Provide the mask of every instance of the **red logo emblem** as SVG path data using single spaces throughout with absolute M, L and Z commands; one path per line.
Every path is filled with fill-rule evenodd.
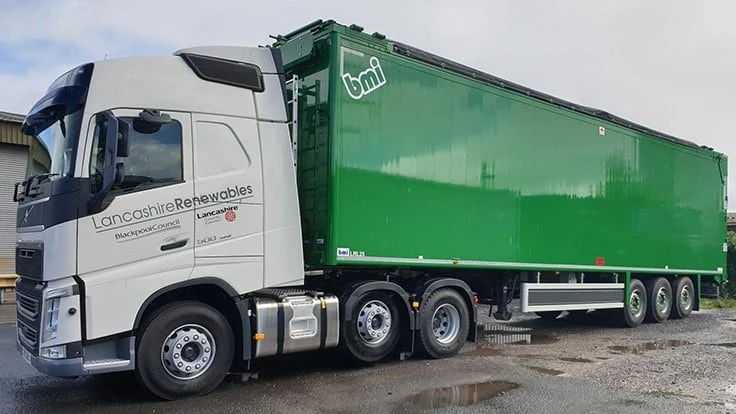
M 232 222 L 236 220 L 236 213 L 233 211 L 227 211 L 225 214 L 225 218 L 228 222 Z

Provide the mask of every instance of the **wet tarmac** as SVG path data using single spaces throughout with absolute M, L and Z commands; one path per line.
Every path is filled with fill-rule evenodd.
M 671 352 L 680 343 L 655 341 L 636 342 L 629 337 L 634 330 L 622 329 L 612 330 L 584 324 L 573 328 L 561 319 L 552 323 L 526 316 L 506 323 L 480 325 L 479 331 L 484 338 L 456 357 L 439 360 L 411 359 L 407 361 L 393 361 L 362 367 L 346 364 L 329 352 L 294 355 L 260 362 L 254 369 L 259 374 L 247 381 L 236 375 L 230 376 L 213 394 L 171 402 L 158 401 L 143 390 L 130 372 L 86 378 L 61 379 L 45 376 L 26 364 L 16 351 L 14 323 L 0 323 L 0 412 L 7 413 L 251 413 L 409 413 L 420 412 L 507 413 L 560 412 L 573 413 L 604 412 L 719 412 L 723 405 L 709 406 L 698 401 L 684 401 L 671 391 L 633 393 L 629 390 L 598 384 L 585 378 L 585 371 L 610 370 L 618 364 L 627 365 L 626 356 L 639 351 L 638 357 L 647 358 L 660 352 Z M 571 350 L 582 352 L 577 342 L 581 338 L 600 338 L 590 350 L 596 355 L 570 355 Z M 657 325 L 648 325 L 635 331 L 642 336 L 656 334 Z M 630 348 L 618 348 L 614 356 L 605 344 L 633 342 Z M 725 340 L 716 349 L 731 352 Z

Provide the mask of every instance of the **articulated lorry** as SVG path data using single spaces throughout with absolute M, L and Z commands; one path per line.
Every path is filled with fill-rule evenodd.
M 206 46 L 183 49 L 166 56 L 144 56 L 85 63 L 60 76 L 27 114 L 22 131 L 35 137 L 50 157 L 30 160 L 28 178 L 17 186 L 17 327 L 19 352 L 37 370 L 56 377 L 70 377 L 133 370 L 144 386 L 159 398 L 170 399 L 212 392 L 229 372 L 248 372 L 253 360 L 293 353 L 331 349 L 363 363 L 422 355 L 429 358 L 453 357 L 467 341 L 475 341 L 478 303 L 488 304 L 496 320 L 510 319 L 509 302 L 518 297 L 521 311 L 554 318 L 562 311 L 616 312 L 625 327 L 686 317 L 699 307 L 702 282 L 725 282 L 727 156 L 708 148 L 656 131 L 605 112 L 559 99 L 373 33 L 331 21 L 316 21 L 260 47 Z

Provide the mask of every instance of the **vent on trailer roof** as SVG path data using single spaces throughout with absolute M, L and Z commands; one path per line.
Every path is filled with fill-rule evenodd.
M 213 57 L 193 54 L 182 54 L 181 56 L 185 61 L 200 78 L 210 81 L 249 89 L 259 92 L 264 92 L 264 87 L 263 76 L 260 68 L 256 65 Z

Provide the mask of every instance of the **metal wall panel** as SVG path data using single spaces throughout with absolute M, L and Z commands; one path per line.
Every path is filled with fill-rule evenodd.
M 22 134 L 20 131 L 20 124 L 11 122 L 6 122 L 0 121 L 0 144 L 13 144 L 27 146 L 31 145 L 33 138 Z
M 24 179 L 25 175 L 28 150 L 26 146 L 21 146 L 4 144 L 0 144 L 0 274 L 11 274 L 15 272 L 15 264 L 14 259 L 15 255 L 16 225 L 16 203 L 12 201 L 14 186 L 15 183 Z

